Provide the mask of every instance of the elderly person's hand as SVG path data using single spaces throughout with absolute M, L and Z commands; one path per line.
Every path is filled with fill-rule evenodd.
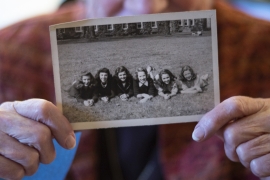
M 257 177 L 270 177 L 270 111 L 270 99 L 255 99 L 247 97 L 243 97 L 239 96 L 230 98 L 221 103 L 211 111 L 204 115 L 195 128 L 193 135 L 193 139 L 197 141 L 202 141 L 210 137 L 216 133 L 224 142 L 225 151 L 228 158 L 233 161 L 240 161 L 245 167 L 250 169 Z
M 87 17 L 90 18 L 102 17 L 119 16 L 135 15 L 144 14 L 160 13 L 165 12 L 175 12 L 193 10 L 202 10 L 211 8 L 212 2 L 214 0 L 86 0 L 88 8 Z
M 67 149 L 71 149 L 75 146 L 76 142 L 74 133 L 70 124 L 68 121 L 53 104 L 47 101 L 39 99 L 31 99 L 26 101 L 7 102 L 2 104 L 0 107 L 0 162 L 0 178 L 9 179 L 20 179 L 26 175 L 31 175 L 35 173 L 38 167 L 39 163 L 47 164 L 53 161 L 55 157 L 55 150 L 52 141 L 54 137 L 61 146 Z

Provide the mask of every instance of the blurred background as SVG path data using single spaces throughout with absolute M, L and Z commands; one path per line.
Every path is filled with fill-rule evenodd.
M 253 16 L 270 21 L 270 0 L 228 0 L 232 5 L 245 12 Z
M 55 11 L 64 0 L 47 0 L 43 1 L 37 0 L 0 0 L 0 29 L 1 29 L 7 26 L 15 23 L 22 20 L 35 16 L 48 13 Z
M 22 20 L 35 16 L 52 12 L 56 10 L 65 0 L 48 0 L 44 1 L 30 0 L 0 0 L 0 29 L 15 23 Z M 232 5 L 245 12 L 253 16 L 270 21 L 270 0 L 228 0 Z

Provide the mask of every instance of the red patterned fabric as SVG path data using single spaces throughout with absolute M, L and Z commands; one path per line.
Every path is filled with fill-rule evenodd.
M 63 7 L 53 14 L 36 17 L 32 19 L 26 20 L 1 30 L 0 33 L 0 103 L 6 101 L 23 100 L 31 98 L 42 98 L 50 101 L 55 102 L 55 96 L 53 75 L 50 43 L 49 30 L 49 26 L 54 24 L 82 19 L 85 17 L 84 7 L 80 4 L 71 4 Z M 74 161 L 72 179 L 96 179 L 96 157 L 95 143 L 96 145 L 95 131 L 84 131 L 82 134 L 80 148 Z
M 21 100 L 31 98 L 42 98 L 55 102 L 49 35 L 49 25 L 53 24 L 81 19 L 84 14 L 84 8 L 79 4 L 63 7 L 55 13 L 34 18 L 14 25 L 0 31 L 0 102 L 11 100 Z M 270 52 L 268 48 L 270 47 L 270 23 L 250 17 L 232 8 L 222 1 L 215 1 L 214 6 L 217 11 L 220 79 L 221 100 L 234 95 L 246 95 L 254 97 L 270 97 L 270 85 L 269 81 L 270 77 L 269 69 L 270 65 Z M 214 137 L 203 143 L 197 143 L 191 140 L 191 134 L 195 125 L 194 123 L 189 123 L 185 124 L 163 125 L 159 129 L 160 149 L 160 156 L 165 176 L 168 180 L 181 179 L 190 180 L 194 179 L 221 180 L 246 179 L 251 180 L 256 178 L 240 164 L 231 162 L 227 159 L 224 153 L 222 141 Z M 97 135 L 96 131 L 84 131 L 82 135 L 81 141 L 76 157 L 68 175 L 67 179 L 91 180 L 98 178 L 96 173 L 97 167 L 96 140 Z
M 54 102 L 55 98 L 52 67 L 51 52 L 49 33 L 49 25 L 80 19 L 84 18 L 84 10 L 81 5 L 71 6 L 67 6 L 60 9 L 56 13 L 37 17 L 30 20 L 26 20 L 11 26 L 0 31 L 0 86 L 1 90 L 0 97 L 0 102 L 7 101 L 28 99 L 33 97 L 38 98 L 43 98 Z
M 268 47 L 270 47 L 270 23 L 262 20 L 258 20 L 236 10 L 221 1 L 215 1 L 215 7 L 217 11 L 218 42 L 219 56 L 220 88 L 222 100 L 235 95 L 245 95 L 253 97 L 270 97 L 270 72 L 270 52 Z M 204 179 L 211 180 L 222 179 L 226 180 L 241 179 L 258 179 L 251 174 L 248 170 L 244 169 L 242 165 L 230 162 L 225 156 L 222 142 L 215 137 L 203 143 L 197 143 L 192 141 L 191 136 L 195 124 L 177 124 L 175 125 L 166 125 L 160 126 L 161 154 L 166 179 L 174 180 L 175 179 L 183 179 L 187 180 L 196 179 Z

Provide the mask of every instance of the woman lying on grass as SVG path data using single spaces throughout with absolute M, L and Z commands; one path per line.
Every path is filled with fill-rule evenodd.
M 95 78 L 97 82 L 97 89 L 96 89 L 98 97 L 104 102 L 109 102 L 109 100 L 115 96 L 114 89 L 114 87 L 112 77 L 108 69 L 107 68 L 103 68 L 99 70 L 95 76 Z
M 135 77 L 133 82 L 134 96 L 142 100 L 138 101 L 142 103 L 143 103 L 149 100 L 153 97 L 154 97 L 155 93 L 155 89 L 153 81 L 151 78 L 148 78 L 146 69 L 144 68 L 137 68 L 136 70 Z
M 184 66 L 183 68 L 182 66 L 179 77 L 181 85 L 181 93 L 199 93 L 203 92 L 203 88 L 208 85 L 208 74 L 206 74 L 202 76 L 198 76 L 198 75 L 194 73 L 193 69 L 189 66 Z
M 155 86 L 158 91 L 158 94 L 163 97 L 163 98 L 167 100 L 176 95 L 178 91 L 178 87 L 175 81 L 176 77 L 169 71 L 170 70 L 164 69 L 158 75 L 154 81 Z
M 82 103 L 86 106 L 92 106 L 97 101 L 96 86 L 95 80 L 93 76 L 89 71 L 88 73 L 84 73 L 81 75 L 81 79 L 79 81 L 75 81 L 69 89 L 68 92 L 71 97 L 75 97 L 77 100 L 77 101 Z
M 114 81 L 115 90 L 115 94 L 119 96 L 121 100 L 126 101 L 131 97 L 132 97 L 134 93 L 133 92 L 133 79 L 129 71 L 124 66 L 120 66 L 115 70 Z

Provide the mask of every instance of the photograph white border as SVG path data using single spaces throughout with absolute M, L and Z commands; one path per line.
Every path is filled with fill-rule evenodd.
M 135 16 L 117 17 L 104 18 L 96 19 L 89 19 L 53 25 L 49 27 L 50 33 L 51 46 L 53 65 L 54 79 L 56 98 L 56 104 L 58 108 L 62 111 L 62 99 L 60 81 L 59 67 L 58 50 L 57 44 L 56 29 L 73 27 L 82 26 L 89 26 L 111 24 L 115 24 L 135 22 L 163 21 L 172 20 L 176 20 L 176 16 L 182 19 L 189 19 L 210 18 L 211 20 L 212 53 L 213 68 L 214 96 L 214 101 L 215 107 L 220 101 L 219 77 L 218 58 L 217 29 L 216 20 L 216 10 L 208 10 L 206 11 L 195 11 L 183 12 L 169 13 L 155 14 Z M 101 128 L 120 127 L 129 126 L 152 125 L 162 124 L 183 123 L 190 122 L 199 121 L 203 115 L 193 115 L 189 116 L 168 117 L 156 118 L 138 119 L 120 120 L 116 120 L 92 122 L 87 122 L 71 123 L 74 130 L 93 129 Z

